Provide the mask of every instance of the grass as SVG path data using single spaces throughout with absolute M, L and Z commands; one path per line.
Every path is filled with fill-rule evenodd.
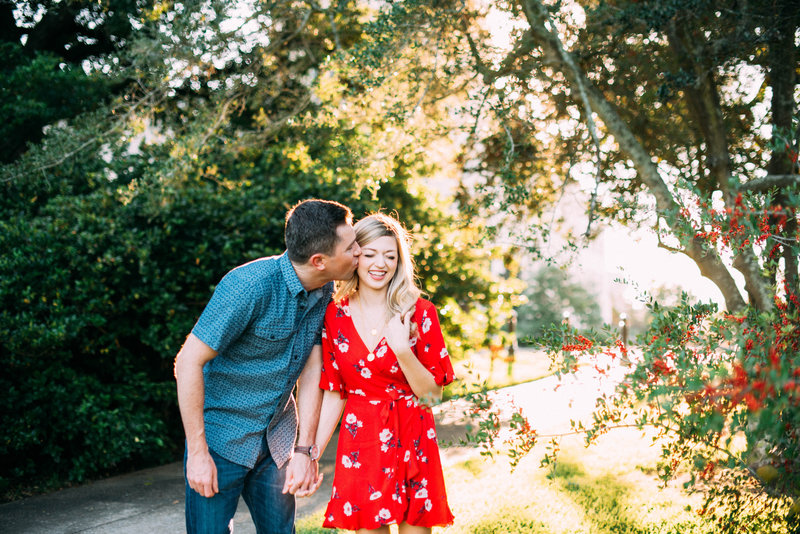
M 621 431 L 604 437 L 596 446 L 586 449 L 578 437 L 563 440 L 561 453 L 555 468 L 540 469 L 539 461 L 544 451 L 542 444 L 511 473 L 507 462 L 504 458 L 469 460 L 446 469 L 449 499 L 456 518 L 454 525 L 439 530 L 442 534 L 469 533 L 493 534 L 510 533 L 553 534 L 559 533 L 667 534 L 705 534 L 713 531 L 691 509 L 700 506 L 699 496 L 692 496 L 675 487 L 660 489 L 658 479 L 642 472 L 656 463 L 658 451 L 655 447 L 649 447 L 650 441 L 634 431 Z
M 456 522 L 450 527 L 433 529 L 436 534 L 668 534 L 710 534 L 714 530 L 694 512 L 701 504 L 700 495 L 687 495 L 676 481 L 664 489 L 652 472 L 658 457 L 658 447 L 635 430 L 621 430 L 605 436 L 595 445 L 587 449 L 583 445 L 580 437 L 563 438 L 560 456 L 555 468 L 539 468 L 539 462 L 544 452 L 544 444 L 538 446 L 512 473 L 505 457 L 486 458 L 476 454 L 469 459 L 444 467 L 449 500 Z M 321 529 L 322 511 L 298 521 L 298 534 L 332 533 L 341 531 Z

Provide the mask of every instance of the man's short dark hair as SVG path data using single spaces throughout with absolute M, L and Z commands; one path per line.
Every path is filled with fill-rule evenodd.
M 299 264 L 306 263 L 312 255 L 319 253 L 331 255 L 334 251 L 338 240 L 337 230 L 340 225 L 352 223 L 352 213 L 350 209 L 337 202 L 315 199 L 311 199 L 298 202 L 286 215 L 285 236 L 286 246 L 289 258 L 293 262 Z

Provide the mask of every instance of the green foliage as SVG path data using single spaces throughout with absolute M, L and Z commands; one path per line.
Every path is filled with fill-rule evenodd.
M 614 360 L 623 358 L 634 363 L 612 395 L 602 395 L 590 425 L 572 423 L 576 431 L 584 433 L 588 445 L 616 427 L 656 428 L 662 449 L 658 475 L 666 482 L 688 470 L 690 478 L 683 486 L 706 493 L 706 502 L 702 512 L 722 528 L 721 532 L 785 532 L 797 523 L 797 515 L 788 509 L 800 486 L 800 439 L 798 435 L 800 392 L 797 385 L 800 374 L 800 342 L 797 311 L 778 301 L 774 315 L 752 309 L 745 315 L 735 316 L 718 312 L 715 305 L 693 304 L 685 296 L 675 308 L 651 304 L 652 322 L 647 333 L 640 337 L 636 351 L 618 344 L 615 350 L 608 349 L 608 340 L 588 333 L 588 338 L 565 330 L 565 336 L 551 335 L 548 344 L 563 373 L 571 373 L 577 364 L 594 362 L 600 353 Z M 545 463 L 553 463 L 557 450 L 547 454 Z M 565 344 L 566 335 L 580 343 Z
M 32 58 L 25 54 L 20 44 L 0 41 L 0 57 L 4 58 L 0 66 L 0 136 L 4 141 L 0 150 L 0 163 L 8 163 L 17 157 L 24 149 L 27 142 L 38 141 L 41 137 L 43 127 L 62 119 L 69 119 L 81 112 L 93 109 L 107 96 L 109 83 L 99 76 L 88 76 L 78 67 L 65 64 L 60 66 L 61 59 L 48 52 L 37 52 Z
M 111 74 L 111 64 L 119 62 L 109 57 L 125 43 L 138 19 L 149 2 L 145 0 L 117 0 L 113 2 L 89 0 L 16 0 L 4 2 L 0 11 L 0 136 L 4 140 L 0 151 L 0 164 L 12 162 L 27 150 L 30 144 L 41 141 L 45 129 L 59 121 L 71 119 L 84 112 L 98 109 L 126 87 L 129 81 Z

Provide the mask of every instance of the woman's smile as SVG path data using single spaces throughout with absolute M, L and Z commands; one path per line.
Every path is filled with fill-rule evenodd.
M 392 237 L 384 236 L 362 246 L 357 270 L 359 279 L 366 285 L 373 289 L 384 289 L 392 279 L 397 269 L 398 263 L 398 253 L 396 240 Z

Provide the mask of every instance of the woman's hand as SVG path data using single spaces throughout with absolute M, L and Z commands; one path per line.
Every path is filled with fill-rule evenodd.
M 413 331 L 416 336 L 416 324 L 412 322 L 413 309 L 402 314 L 398 314 L 393 316 L 388 323 L 385 336 L 387 343 L 394 353 L 399 357 L 411 352 L 410 340 Z

